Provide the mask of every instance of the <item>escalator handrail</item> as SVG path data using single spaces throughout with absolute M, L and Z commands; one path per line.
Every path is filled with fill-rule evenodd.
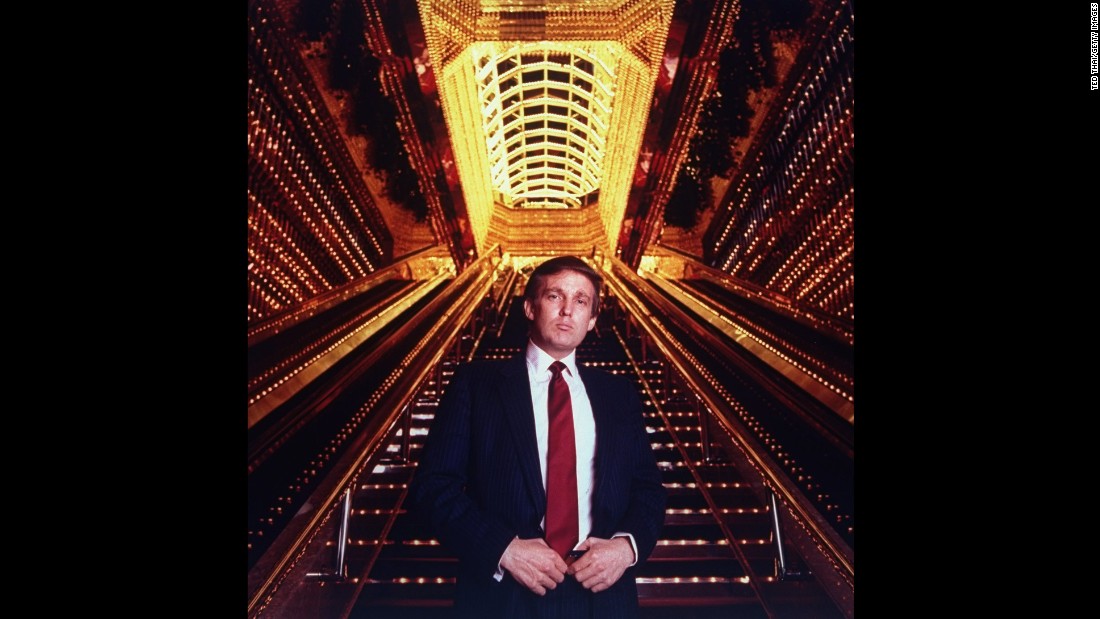
M 657 249 L 666 252 L 684 260 L 685 268 L 684 278 L 690 277 L 692 271 L 697 272 L 696 277 L 713 282 L 734 294 L 746 300 L 768 308 L 797 322 L 839 343 L 851 346 L 854 341 L 854 325 L 851 320 L 808 308 L 795 307 L 786 297 L 751 282 L 737 278 L 724 271 L 699 262 L 693 257 L 676 248 L 660 245 Z
M 437 247 L 429 247 L 408 255 L 393 264 L 379 269 L 345 286 L 325 292 L 299 305 L 294 306 L 286 311 L 270 317 L 248 327 L 248 345 L 252 346 L 311 317 L 328 308 L 352 298 L 381 283 L 391 279 L 406 277 L 414 263 L 431 258 L 447 258 L 447 250 Z

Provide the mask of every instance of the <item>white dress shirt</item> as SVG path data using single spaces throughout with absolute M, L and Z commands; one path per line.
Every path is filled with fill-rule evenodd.
M 562 374 L 569 388 L 576 445 L 576 463 L 578 498 L 578 543 L 586 539 L 591 529 L 592 486 L 593 482 L 596 444 L 596 429 L 591 405 L 577 370 L 574 351 L 560 360 L 567 368 Z M 546 487 L 548 446 L 548 389 L 552 374 L 548 367 L 556 360 L 529 341 L 526 352 L 527 366 L 535 414 L 535 427 L 543 485 Z M 545 531 L 545 520 L 541 525 Z

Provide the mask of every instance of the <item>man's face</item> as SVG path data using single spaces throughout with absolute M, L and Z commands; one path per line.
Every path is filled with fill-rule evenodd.
M 594 328 L 597 319 L 592 310 L 597 296 L 593 285 L 583 274 L 567 270 L 544 278 L 534 301 L 524 299 L 524 311 L 531 324 L 531 341 L 556 359 L 564 358 L 582 342 L 587 332 Z

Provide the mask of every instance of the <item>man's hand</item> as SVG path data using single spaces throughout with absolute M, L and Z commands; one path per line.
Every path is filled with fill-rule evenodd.
M 542 538 L 521 539 L 517 537 L 508 545 L 500 561 L 501 567 L 511 574 L 514 579 L 541 597 L 563 581 L 568 567 L 559 554 L 548 546 Z
M 615 584 L 634 560 L 633 549 L 629 540 L 624 537 L 617 537 L 610 540 L 590 537 L 576 549 L 587 551 L 568 567 L 568 573 L 573 575 L 583 587 L 595 593 L 600 592 Z

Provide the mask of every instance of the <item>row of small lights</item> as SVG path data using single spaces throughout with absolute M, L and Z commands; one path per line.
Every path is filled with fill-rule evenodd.
M 737 276 L 749 274 L 776 248 L 776 237 L 757 232 L 767 228 L 765 221 L 780 216 L 766 213 L 774 200 L 793 201 L 793 196 L 798 195 L 800 182 L 810 183 L 790 209 L 794 214 L 815 201 L 811 199 L 818 188 L 825 188 L 833 183 L 833 168 L 849 158 L 855 134 L 851 129 L 851 75 L 846 73 L 847 65 L 837 68 L 841 73 L 831 97 L 820 92 L 825 65 L 837 61 L 836 51 L 830 48 L 819 55 L 813 84 L 807 80 L 799 106 L 789 102 L 781 112 L 789 124 L 781 130 L 778 142 L 782 142 L 794 124 L 794 111 L 809 107 L 811 94 L 823 97 L 824 104 L 818 103 L 812 111 L 818 115 L 801 137 L 807 142 L 801 146 L 782 150 L 791 157 L 770 183 L 778 193 L 751 208 L 748 203 L 755 200 L 752 184 L 761 182 L 770 175 L 763 164 L 753 177 L 742 178 L 742 207 L 729 210 L 736 215 L 728 221 L 715 244 L 714 251 L 718 253 L 736 225 L 747 215 L 757 218 L 745 221 L 742 237 L 746 245 L 729 252 L 721 269 Z M 842 249 L 851 245 L 850 230 L 844 239 L 834 245 L 830 264 L 825 265 L 817 233 L 810 232 L 776 272 L 766 287 L 792 293 L 789 296 L 805 296 L 812 292 L 822 296 L 818 302 L 827 312 L 851 317 L 851 294 L 840 298 L 837 291 L 850 290 L 851 277 L 850 254 Z M 843 273 L 844 280 L 823 287 L 824 273 Z M 850 39 L 850 29 L 842 26 L 833 47 Z M 811 178 L 799 159 L 800 152 L 806 154 L 806 166 L 814 165 L 818 172 Z M 813 140 L 819 130 L 825 134 L 822 140 Z M 811 153 L 806 147 L 812 141 L 816 149 Z M 761 186 L 759 196 L 771 194 Z M 792 177 L 793 182 L 782 182 L 785 176 Z M 838 111 L 841 117 L 834 121 L 832 117 Z M 808 247 L 819 247 L 817 251 L 810 253 Z M 843 217 L 851 218 L 846 210 Z
M 775 197 L 789 202 L 798 193 L 802 182 L 808 183 L 790 213 L 797 214 L 806 204 L 815 203 L 819 205 L 811 223 L 817 225 L 808 231 L 797 247 L 793 249 L 764 285 L 768 288 L 798 299 L 819 288 L 821 273 L 834 271 L 838 268 L 852 270 L 844 250 L 851 245 L 853 238 L 851 225 L 837 228 L 835 224 L 852 221 L 849 211 L 840 211 L 841 222 L 831 221 L 836 211 L 834 205 L 840 208 L 851 205 L 843 197 L 831 203 L 824 202 L 822 191 L 829 192 L 828 188 L 833 182 L 833 170 L 837 161 L 835 157 L 828 161 L 817 162 L 817 158 L 827 146 L 821 144 L 803 167 L 798 160 L 798 149 L 794 150 L 794 157 L 787 162 L 787 172 L 797 168 L 795 182 L 787 186 L 784 194 Z M 748 243 L 740 258 L 728 268 L 730 272 L 753 271 L 778 247 L 776 235 L 755 234 L 753 224 L 745 232 Z M 787 215 L 782 212 L 770 214 L 761 229 L 769 229 L 772 221 L 785 219 Z M 752 191 L 747 191 L 741 202 L 750 201 Z M 770 198 L 764 202 L 760 218 L 769 205 Z M 771 181 L 774 186 L 783 177 L 782 173 L 778 179 Z M 748 265 L 743 264 L 750 256 L 754 256 Z M 850 126 L 849 122 L 840 126 Z M 845 194 L 853 190 L 849 187 Z M 778 230 L 785 229 L 781 224 Z
M 288 78 L 290 64 L 273 45 L 270 49 L 261 39 L 261 33 L 254 22 L 251 26 L 253 42 L 280 94 L 279 103 L 260 84 L 257 76 L 250 76 L 249 129 L 249 157 L 266 168 L 268 176 L 275 184 L 265 189 L 274 193 L 272 200 L 292 202 L 292 210 L 313 234 L 313 240 L 320 244 L 318 257 L 332 262 L 348 281 L 377 269 L 360 242 L 367 242 L 377 257 L 384 253 L 374 230 L 362 220 L 360 200 L 369 200 L 368 194 L 358 197 L 343 181 L 340 167 L 328 155 L 327 140 L 319 127 L 325 120 L 297 80 Z M 283 238 L 254 239 L 250 242 L 251 256 L 250 281 L 256 289 L 268 291 L 265 302 L 275 311 L 303 301 L 320 291 L 331 289 L 335 285 L 324 277 L 318 264 L 307 255 L 310 239 L 290 239 L 285 225 L 261 224 L 256 218 L 279 219 L 273 213 L 285 211 L 270 204 L 262 214 L 264 206 L 258 192 L 264 191 L 259 179 L 250 174 L 248 191 L 250 195 L 249 225 L 251 230 L 278 230 Z M 253 303 L 250 318 L 261 318 L 269 311 Z M 309 149 L 301 149 L 295 135 L 303 135 L 309 142 Z M 283 120 L 279 111 L 284 105 L 295 122 Z M 277 267 L 271 260 L 287 259 L 294 255 L 292 262 Z M 321 154 L 322 162 L 303 154 L 305 150 Z M 353 214 L 354 222 L 346 221 L 341 213 L 344 209 Z M 296 131 L 288 130 L 292 123 Z
M 262 384 L 273 376 L 279 375 L 279 379 L 273 382 L 250 398 L 248 404 L 252 405 L 288 381 L 308 367 L 337 349 L 350 339 L 380 319 L 380 314 L 375 314 L 338 339 L 332 342 L 322 350 L 313 352 L 324 340 L 320 338 L 311 342 L 293 355 L 265 371 L 248 383 L 248 388 L 251 392 L 257 385 Z M 286 368 L 296 363 L 298 364 L 290 369 Z
M 732 583 L 749 584 L 751 579 L 747 576 L 736 577 L 702 576 L 692 576 L 690 577 L 637 577 L 636 581 L 640 584 L 697 584 L 706 583 L 713 584 Z M 377 585 L 386 584 L 414 585 L 445 584 L 454 584 L 457 580 L 453 577 L 420 577 L 416 578 L 402 577 L 397 577 L 392 579 L 366 579 L 364 583 Z M 765 576 L 758 579 L 764 582 L 775 582 L 775 576 Z M 351 578 L 351 583 L 360 583 L 360 578 Z
M 825 226 L 834 212 L 833 208 L 839 201 L 829 199 L 837 188 L 832 187 L 834 176 L 850 178 L 850 169 L 834 173 L 840 166 L 836 155 L 824 152 L 831 150 L 831 146 L 842 139 L 834 133 L 817 145 L 813 155 L 804 164 L 793 158 L 788 165 L 797 167 L 798 173 L 783 195 L 776 197 L 789 204 L 795 196 L 799 196 L 791 213 L 792 218 L 810 202 L 819 205 L 812 217 L 817 226 Z M 790 295 L 797 282 L 802 281 L 806 271 L 826 261 L 828 257 L 812 254 L 807 259 L 786 261 L 765 285 L 769 289 Z M 814 230 L 791 252 L 793 257 L 809 253 L 814 250 L 821 252 L 821 243 L 813 243 L 816 234 L 826 237 L 837 234 L 844 228 L 829 227 L 823 230 Z M 842 237 L 841 242 L 850 242 L 851 232 L 845 229 L 847 239 Z M 849 135 L 845 137 L 844 144 L 848 144 L 847 139 L 852 139 L 854 145 L 854 133 L 849 131 Z M 842 122 L 839 127 L 851 127 L 851 122 Z M 850 117 L 850 111 L 844 118 Z M 841 162 L 846 158 L 841 155 Z
M 807 78 L 801 79 L 793 89 L 803 89 L 797 105 L 788 102 L 782 109 L 781 117 L 787 120 L 773 140 L 769 142 L 766 150 L 762 149 L 758 157 L 761 161 L 755 174 L 742 178 L 738 191 L 744 194 L 751 194 L 755 188 L 745 184 L 764 177 L 764 168 L 775 167 L 776 163 L 768 163 L 792 151 L 795 156 L 806 147 L 791 144 L 798 134 L 797 130 L 803 128 L 804 109 L 819 112 L 818 122 L 811 125 L 811 133 L 821 124 L 823 116 L 830 129 L 835 128 L 844 118 L 835 121 L 834 117 L 850 114 L 852 105 L 852 91 L 844 85 L 851 82 L 850 65 L 833 66 L 840 60 L 835 56 L 836 42 L 843 46 L 844 36 L 851 36 L 846 26 L 841 31 L 831 49 L 832 53 L 822 52 L 817 56 L 817 70 L 811 72 L 813 83 Z M 818 102 L 816 107 L 811 102 L 809 95 L 821 89 L 823 79 L 826 83 L 826 69 L 837 75 L 839 91 L 834 91 L 832 97 L 823 96 L 813 99 Z M 718 251 L 732 232 L 733 227 L 728 221 L 715 243 L 714 251 Z M 780 172 L 788 175 L 794 170 L 790 162 Z M 732 209 L 728 212 L 737 215 L 740 210 Z M 842 149 L 838 154 L 849 155 Z
M 748 488 L 748 485 L 738 482 L 705 482 L 702 487 L 709 488 L 720 488 L 724 489 L 735 488 Z M 663 485 L 667 488 L 696 488 L 699 486 L 694 482 L 689 482 L 685 483 L 679 482 L 668 482 Z
M 747 337 L 789 364 L 795 367 L 835 393 L 844 397 L 850 401 L 854 401 L 854 396 L 849 392 L 832 383 L 831 380 L 820 374 L 811 368 L 804 362 L 793 357 L 761 337 L 757 333 L 769 333 L 768 330 L 743 316 L 738 317 L 746 325 L 752 327 L 753 332 L 742 328 L 723 313 L 713 310 L 716 317 L 737 330 L 738 335 Z M 686 290 L 681 289 L 681 294 L 690 297 L 696 302 L 705 305 L 709 305 Z M 846 384 L 850 390 L 852 384 L 852 377 L 842 375 L 837 377 Z M 781 339 L 773 335 L 772 339 L 777 341 Z M 810 361 L 817 361 L 811 357 Z
M 713 513 L 710 508 L 666 508 L 666 514 L 679 515 L 703 515 Z M 719 508 L 716 513 L 729 514 L 759 514 L 768 512 L 767 508 Z

